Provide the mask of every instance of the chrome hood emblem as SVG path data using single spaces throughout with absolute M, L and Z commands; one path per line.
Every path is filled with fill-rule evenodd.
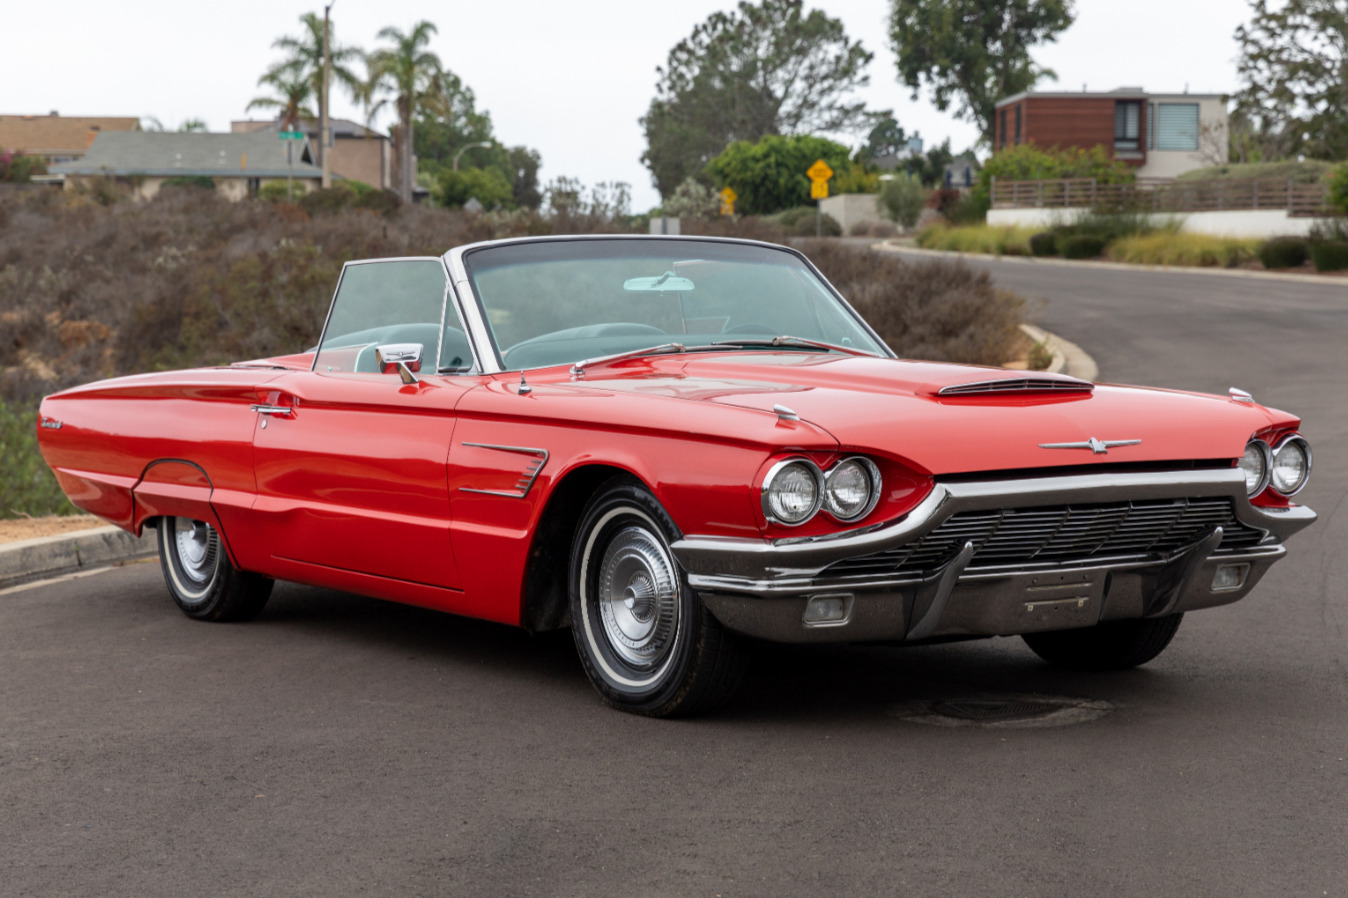
M 1094 454 L 1107 454 L 1110 448 L 1138 445 L 1143 441 L 1139 439 L 1104 441 L 1093 437 L 1088 440 L 1079 442 L 1053 443 L 1038 444 L 1041 448 L 1052 449 L 1089 449 Z

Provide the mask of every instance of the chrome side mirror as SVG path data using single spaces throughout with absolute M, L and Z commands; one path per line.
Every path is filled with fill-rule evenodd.
M 404 384 L 414 384 L 419 381 L 415 373 L 420 371 L 424 346 L 419 343 L 404 343 L 377 346 L 375 350 L 377 364 L 381 373 L 397 373 Z

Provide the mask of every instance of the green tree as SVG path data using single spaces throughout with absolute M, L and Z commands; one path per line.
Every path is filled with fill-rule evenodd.
M 763 0 L 756 4 L 742 0 L 735 11 L 714 13 L 671 50 L 666 64 L 658 72 L 656 95 L 642 120 L 648 147 L 642 157 L 663 197 L 668 196 L 689 176 L 700 176 L 706 163 L 734 141 L 753 141 L 765 136 L 849 132 L 865 126 L 873 117 L 851 94 L 869 81 L 865 71 L 874 55 L 847 37 L 841 22 L 817 10 L 804 11 L 803 0 Z
M 446 71 L 441 74 L 439 91 L 418 114 L 415 125 L 414 146 L 420 170 L 436 181 L 444 170 L 452 168 L 453 158 L 464 149 L 459 166 L 495 170 L 501 173 L 512 187 L 509 205 L 537 209 L 543 199 L 537 179 L 542 157 L 537 151 L 524 146 L 506 147 L 495 139 L 490 112 L 477 107 L 474 92 L 454 73 Z M 483 142 L 490 146 L 472 146 Z
M 486 208 L 511 205 L 513 196 L 512 185 L 500 171 L 494 168 L 487 169 L 469 168 L 460 170 L 444 169 L 439 173 L 433 193 L 437 203 L 449 207 L 460 207 L 474 197 Z
M 736 208 L 737 213 L 765 215 L 810 202 L 810 181 L 805 171 L 817 160 L 822 158 L 835 172 L 843 172 L 850 165 L 848 148 L 833 141 L 808 135 L 790 137 L 771 135 L 756 142 L 742 141 L 732 143 L 706 166 L 720 187 L 730 186 L 737 193 Z
M 437 29 L 433 23 L 422 20 L 405 33 L 392 26 L 383 28 L 376 37 L 391 44 L 372 53 L 372 65 L 377 75 L 393 94 L 398 121 L 394 129 L 395 154 L 399 162 L 398 169 L 399 195 L 405 203 L 411 203 L 416 174 L 413 167 L 414 121 L 418 112 L 434 103 L 440 95 L 440 78 L 443 68 L 438 56 L 426 48 Z
M 259 79 L 258 84 L 278 89 L 279 84 L 300 81 L 308 83 L 308 97 L 318 99 L 319 114 L 323 114 L 323 47 L 325 22 L 322 16 L 312 12 L 303 14 L 299 19 L 303 27 L 300 36 L 282 36 L 272 43 L 273 48 L 283 51 L 285 58 L 271 66 Z M 358 48 L 338 45 L 332 35 L 332 25 L 328 22 L 329 54 L 331 69 L 331 84 L 343 86 L 355 99 L 359 97 L 360 80 L 350 66 L 363 55 Z M 320 165 L 325 149 L 319 140 L 318 152 Z
M 1238 112 L 1276 157 L 1285 158 L 1303 154 L 1314 158 L 1341 159 L 1348 154 L 1348 24 L 1348 0 L 1284 0 L 1273 5 L 1267 0 L 1251 0 L 1252 20 L 1236 29 L 1235 37 L 1241 49 L 1238 72 L 1244 86 L 1236 98 Z M 1274 161 L 1267 153 L 1264 161 Z
M 880 211 L 905 229 L 912 229 L 917 222 L 925 205 L 929 192 L 917 175 L 900 171 L 882 185 L 877 198 L 877 206 Z
M 991 187 L 993 179 L 1004 181 L 1016 181 L 1091 178 L 1102 184 L 1131 183 L 1136 179 L 1134 169 L 1126 163 L 1115 159 L 1100 145 L 1089 149 L 1074 148 L 1042 150 L 1032 142 L 1008 147 L 994 154 L 982 167 L 970 195 L 970 201 L 981 215 L 991 207 Z
M 1052 71 L 1038 66 L 1030 56 L 1031 47 L 1053 40 L 1074 21 L 1072 0 L 891 0 L 889 35 L 896 58 L 899 82 L 912 89 L 914 100 L 924 83 L 930 88 L 937 109 L 944 111 L 956 102 L 957 116 L 977 124 L 984 142 L 991 146 L 994 130 L 994 106 L 998 100 L 1030 89 L 1042 78 L 1057 78 Z
M 11 183 L 29 183 L 33 175 L 41 175 L 47 173 L 45 161 L 41 156 L 27 156 L 21 151 L 8 152 L 0 149 L 0 182 Z
M 887 116 L 876 123 L 868 134 L 867 141 L 858 154 L 860 160 L 867 164 L 886 157 L 900 157 L 908 151 L 908 137 L 903 127 L 891 116 Z

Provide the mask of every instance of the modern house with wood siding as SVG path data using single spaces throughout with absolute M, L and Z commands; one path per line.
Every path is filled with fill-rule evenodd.
M 1044 148 L 1090 148 L 1102 145 L 1113 157 L 1137 166 L 1137 175 L 1142 178 L 1173 178 L 1189 170 L 1226 160 L 1228 127 L 1225 97 L 1213 94 L 1156 94 L 1129 87 L 1105 93 L 1027 92 L 1005 98 L 996 104 L 994 150 L 1029 142 Z

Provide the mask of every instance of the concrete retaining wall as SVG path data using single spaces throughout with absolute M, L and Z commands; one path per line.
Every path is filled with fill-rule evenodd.
M 850 234 L 852 226 L 861 223 L 871 224 L 889 221 L 878 212 L 875 194 L 839 194 L 820 201 L 821 212 L 832 217 L 840 224 L 844 235 Z
M 1285 210 L 1237 210 L 1197 212 L 1182 214 L 1157 213 L 1149 216 L 1158 226 L 1176 218 L 1182 221 L 1180 231 L 1218 236 L 1250 238 L 1265 238 L 1277 236 L 1304 236 L 1322 219 L 1289 216 Z M 1068 223 L 1089 211 L 1084 208 L 1058 208 L 1043 208 L 994 209 L 988 213 L 987 224 L 995 226 L 1019 226 L 1035 228 L 1048 228 L 1061 223 Z

